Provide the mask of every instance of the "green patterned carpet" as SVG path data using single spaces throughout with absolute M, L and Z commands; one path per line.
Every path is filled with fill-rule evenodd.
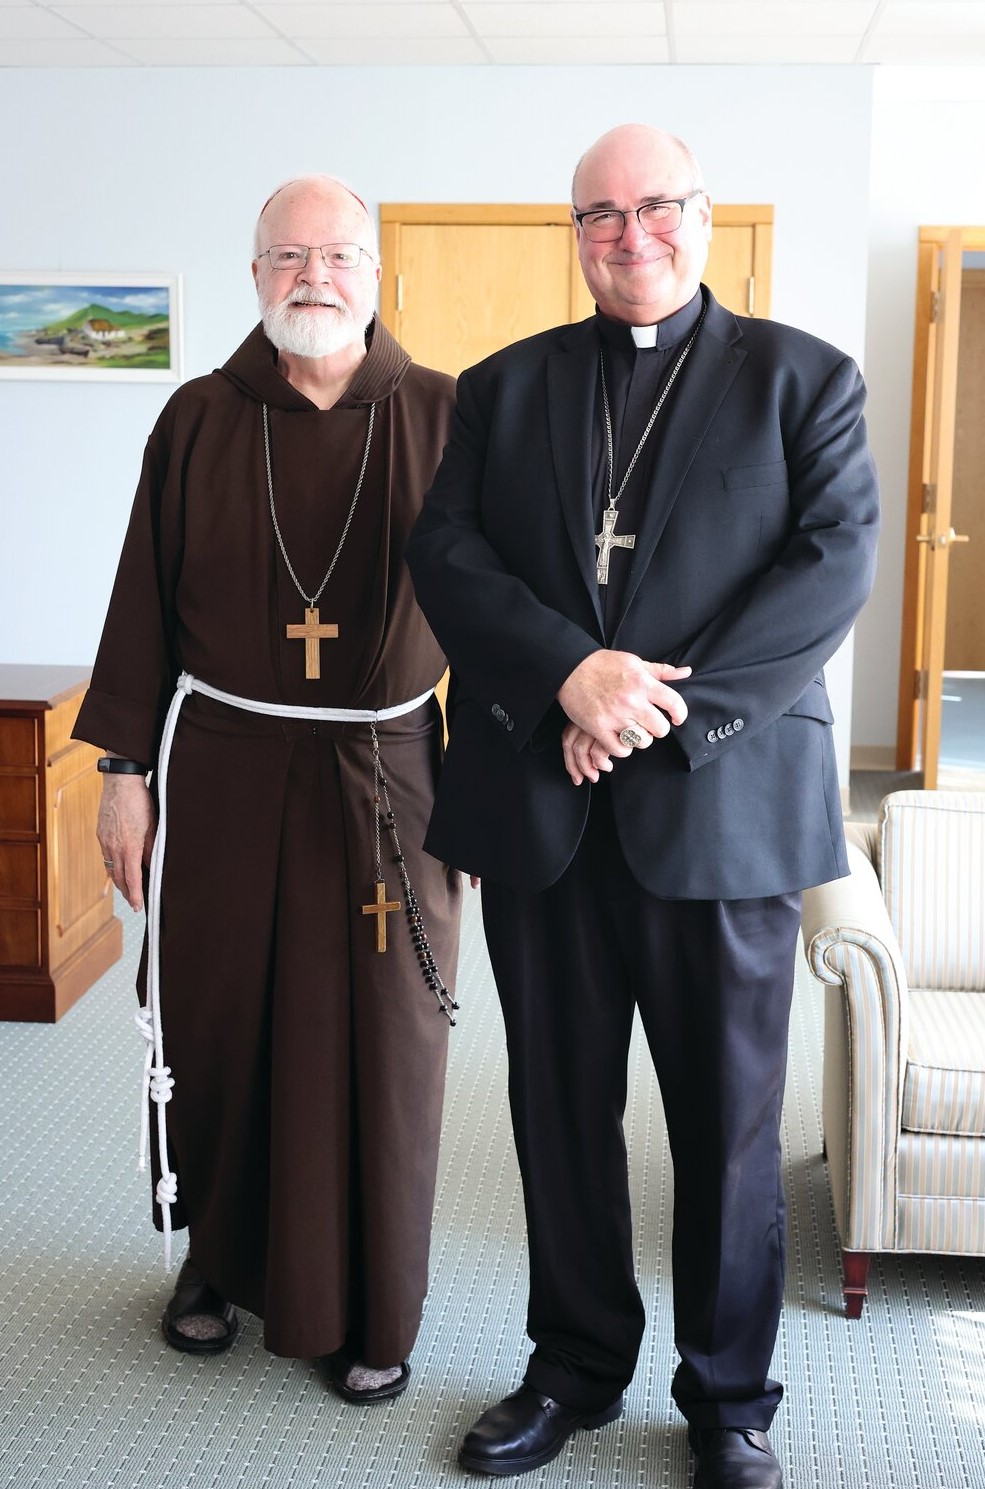
M 389 1404 L 353 1409 L 328 1392 L 314 1365 L 271 1358 L 262 1348 L 257 1320 L 245 1316 L 235 1349 L 213 1361 L 178 1355 L 164 1344 L 157 1323 L 169 1290 L 158 1238 L 148 1224 L 146 1182 L 135 1170 L 141 1042 L 133 1026 L 132 980 L 139 926 L 125 906 L 125 957 L 55 1026 L 0 1024 L 0 1484 L 15 1489 L 342 1489 L 422 1489 L 483 1483 L 456 1467 L 457 1444 L 480 1409 L 518 1383 L 526 1354 L 524 1225 L 507 1109 L 501 1023 L 482 944 L 477 898 L 469 895 L 459 988 L 463 1009 L 453 1043 L 428 1305 L 407 1394 Z M 848 1323 L 841 1314 L 838 1252 L 820 1146 L 818 1096 L 822 999 L 803 971 L 796 990 L 785 1128 L 791 1242 L 787 1302 L 774 1367 L 788 1389 L 772 1434 L 792 1489 L 985 1489 L 985 1262 L 885 1257 L 873 1263 L 870 1299 L 861 1322 Z M 669 1301 L 669 1174 L 659 1100 L 641 1040 L 634 1047 L 627 1131 L 636 1209 L 639 1271 L 650 1322 L 624 1420 L 597 1433 L 579 1433 L 554 1463 L 524 1479 L 527 1486 L 683 1489 L 691 1482 L 685 1434 L 668 1395 L 674 1361 Z

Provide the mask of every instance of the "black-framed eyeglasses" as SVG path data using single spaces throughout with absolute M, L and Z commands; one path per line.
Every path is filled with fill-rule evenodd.
M 573 213 L 574 219 L 589 240 L 599 242 L 618 240 L 624 234 L 628 217 L 635 216 L 643 230 L 650 235 L 666 234 L 677 230 L 680 226 L 685 205 L 696 196 L 703 194 L 703 189 L 699 188 L 683 198 L 658 200 L 646 203 L 634 209 L 599 208 Z
M 359 268 L 363 254 L 375 264 L 374 256 L 358 244 L 350 243 L 329 243 L 315 246 L 292 244 L 275 245 L 257 255 L 258 259 L 267 256 L 272 269 L 299 272 L 306 266 L 310 252 L 319 251 L 326 268 L 352 270 Z

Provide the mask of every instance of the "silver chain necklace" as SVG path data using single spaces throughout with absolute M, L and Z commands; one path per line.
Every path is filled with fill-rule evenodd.
M 265 458 L 270 510 L 274 529 L 280 552 L 292 581 L 309 609 L 315 607 L 333 572 L 343 547 L 354 515 L 367 468 L 375 419 L 375 402 L 370 405 L 367 435 L 361 466 L 355 490 L 338 545 L 321 583 L 313 596 L 308 596 L 299 581 L 286 551 L 275 509 L 270 446 L 268 410 L 266 403 L 262 404 Z
M 652 410 L 649 419 L 616 493 L 613 496 L 614 462 L 614 446 L 605 371 L 604 352 L 600 347 L 600 372 L 607 455 L 606 486 L 607 505 L 602 517 L 602 532 L 596 535 L 595 544 L 598 549 L 597 580 L 600 585 L 608 583 L 608 573 L 611 550 L 615 547 L 630 549 L 635 548 L 636 534 L 616 535 L 614 529 L 618 517 L 617 506 L 664 402 L 686 359 L 703 322 L 705 311 L 704 305 L 697 322 Z

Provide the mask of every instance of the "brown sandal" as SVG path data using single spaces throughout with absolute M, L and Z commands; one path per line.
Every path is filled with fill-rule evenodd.
M 191 1259 L 187 1258 L 181 1267 L 173 1294 L 162 1317 L 161 1326 L 166 1341 L 177 1350 L 194 1354 L 213 1354 L 222 1352 L 232 1345 L 238 1329 L 238 1318 L 234 1307 L 223 1299 L 201 1276 Z

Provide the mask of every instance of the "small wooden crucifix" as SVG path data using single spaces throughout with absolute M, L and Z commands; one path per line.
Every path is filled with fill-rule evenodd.
M 401 901 L 389 901 L 385 899 L 386 890 L 384 881 L 378 879 L 375 884 L 376 898 L 375 903 L 362 906 L 362 913 L 366 915 L 373 914 L 377 916 L 376 933 L 376 950 L 379 954 L 387 950 L 385 914 L 389 912 L 394 912 L 401 909 Z
M 609 507 L 603 512 L 602 523 L 602 532 L 595 537 L 595 544 L 599 551 L 597 565 L 597 580 L 600 585 L 607 584 L 611 549 L 617 547 L 628 549 L 635 548 L 636 534 L 616 535 L 614 530 L 619 514 L 615 507 Z
M 337 639 L 339 627 L 335 624 L 320 624 L 320 613 L 318 608 L 306 607 L 304 624 L 287 624 L 286 631 L 287 639 L 303 639 L 305 643 L 305 679 L 320 679 L 320 640 L 325 639 Z

